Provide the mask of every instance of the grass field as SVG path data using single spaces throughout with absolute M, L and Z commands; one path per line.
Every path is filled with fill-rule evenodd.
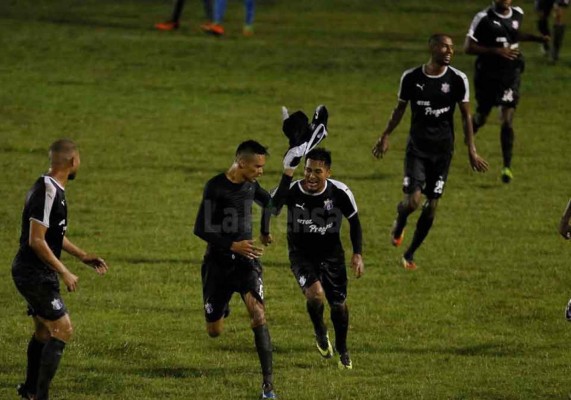
M 230 1 L 224 38 L 205 37 L 197 30 L 202 14 L 200 2 L 188 1 L 183 27 L 175 33 L 154 32 L 152 25 L 170 13 L 170 0 L 8 0 L 0 2 L 0 159 L 3 205 L 0 211 L 0 304 L 3 325 L 0 331 L 0 399 L 15 398 L 14 386 L 23 380 L 31 324 L 10 277 L 10 264 L 16 251 L 25 192 L 47 166 L 46 147 L 61 135 L 74 138 L 82 148 L 82 170 L 66 190 L 70 208 L 69 237 L 81 246 L 105 256 L 113 270 L 102 279 L 65 255 L 63 260 L 81 276 L 79 292 L 64 295 L 76 330 L 53 384 L 53 399 L 253 399 L 259 393 L 259 367 L 245 310 L 235 296 L 224 336 L 214 341 L 205 334 L 199 273 L 205 244 L 191 234 L 204 182 L 229 166 L 237 143 L 250 137 L 268 145 L 272 154 L 260 183 L 268 189 L 278 184 L 285 141 L 281 132 L 280 105 L 309 112 L 323 102 L 330 110 L 330 135 L 324 144 L 334 152 L 333 175 L 350 186 L 356 196 L 364 229 L 365 277 L 350 280 L 348 301 L 351 313 L 349 340 L 355 370 L 338 372 L 335 361 L 322 361 L 316 352 L 303 298 L 288 268 L 283 217 L 273 223 L 275 243 L 264 255 L 267 313 L 275 349 L 275 385 L 281 399 L 566 399 L 571 391 L 570 326 L 563 317 L 563 308 L 570 295 L 569 247 L 556 233 L 557 222 L 569 197 L 569 94 L 571 90 L 570 36 L 557 66 L 548 66 L 534 44 L 523 44 L 528 66 L 523 78 L 521 104 L 516 115 L 515 180 L 508 186 L 499 182 L 501 159 L 498 121 L 493 116 L 477 137 L 478 152 L 490 162 L 491 171 L 483 176 L 471 172 L 461 139 L 433 230 L 417 254 L 418 272 L 405 272 L 399 265 L 401 253 L 390 246 L 388 234 L 401 193 L 401 174 L 409 112 L 393 137 L 386 159 L 374 162 L 369 152 L 395 104 L 401 71 L 427 61 L 426 40 L 431 33 L 444 31 L 453 35 L 458 51 L 453 64 L 472 76 L 473 58 L 462 54 L 461 45 L 472 18 L 488 1 L 352 0 L 259 0 L 254 38 L 241 37 L 242 4 Z M 527 12 L 524 27 L 531 32 L 535 27 L 531 1 L 517 1 Z

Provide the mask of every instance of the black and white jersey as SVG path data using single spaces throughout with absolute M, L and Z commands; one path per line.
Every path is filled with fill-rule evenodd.
M 344 251 L 341 242 L 340 233 L 343 217 L 350 219 L 357 216 L 358 211 L 354 196 L 349 188 L 341 182 L 331 179 L 327 179 L 325 188 L 319 193 L 306 192 L 303 188 L 301 179 L 290 184 L 284 174 L 280 187 L 273 194 L 272 203 L 275 208 L 274 213 L 278 213 L 282 206 L 286 205 L 288 209 L 287 223 L 288 229 L 287 234 L 290 257 L 301 256 L 309 258 L 314 258 L 334 260 L 344 260 Z M 283 184 L 289 184 L 289 190 L 284 190 Z
M 424 70 L 424 66 L 420 66 L 404 72 L 401 78 L 399 92 L 399 101 L 410 102 L 411 112 L 411 123 L 409 141 L 409 150 L 422 157 L 453 152 L 454 144 L 454 129 L 453 116 L 457 102 L 469 102 L 469 83 L 465 74 L 458 69 L 448 66 L 443 73 L 437 76 L 427 75 Z
M 232 183 L 223 172 L 210 180 L 206 184 L 194 228 L 194 233 L 208 243 L 208 249 L 217 251 L 228 252 L 233 242 L 252 239 L 252 206 L 254 202 L 264 207 L 270 202 L 270 195 L 256 182 Z
M 476 14 L 470 26 L 467 36 L 482 46 L 499 48 L 503 47 L 515 49 L 519 47 L 519 34 L 523 18 L 523 10 L 518 7 L 511 7 L 507 15 L 498 14 L 493 7 L 491 7 Z M 516 60 L 512 60 L 493 54 L 481 54 L 477 56 L 476 63 L 476 68 L 480 71 L 493 76 L 502 76 L 506 74 L 512 74 L 517 69 L 523 69 L 523 57 L 520 52 L 519 56 Z
M 56 257 L 60 258 L 63 244 L 63 240 L 67 227 L 67 206 L 64 188 L 54 179 L 47 175 L 39 178 L 32 187 L 27 194 L 23 211 L 21 225 L 20 247 L 13 264 L 14 275 L 25 279 L 27 276 L 40 275 L 57 280 L 57 275 L 55 271 L 39 259 L 35 252 L 29 245 L 30 221 L 32 220 L 46 227 L 45 241 Z

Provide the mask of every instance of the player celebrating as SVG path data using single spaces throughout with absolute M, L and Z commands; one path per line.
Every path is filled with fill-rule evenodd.
M 278 188 L 272 195 L 272 213 L 277 214 L 285 204 L 288 208 L 287 229 L 289 256 L 292 271 L 306 298 L 307 310 L 314 328 L 317 348 L 323 357 L 332 358 L 333 350 L 323 318 L 325 298 L 329 302 L 335 334 L 335 347 L 340 356 L 339 369 L 352 369 L 352 363 L 347 347 L 347 337 L 349 322 L 348 308 L 346 303 L 347 289 L 347 277 L 344 251 L 340 238 L 340 231 L 343 217 L 348 219 L 350 226 L 350 235 L 353 247 L 351 266 L 357 278 L 363 275 L 364 267 L 362 256 L 362 232 L 354 196 L 345 184 L 331 179 L 331 153 L 325 149 L 315 148 L 306 155 L 305 162 L 304 179 L 291 183 L 295 168 L 300 160 L 292 160 L 286 155 L 283 175 Z
M 515 110 L 519 101 L 520 76 L 524 68 L 524 61 L 519 48 L 519 41 L 527 41 L 548 42 L 548 37 L 529 34 L 520 31 L 524 12 L 518 7 L 511 7 L 512 0 L 494 0 L 492 6 L 476 14 L 469 29 L 464 47 L 467 54 L 477 55 L 475 67 L 474 83 L 476 92 L 477 108 L 473 118 L 474 134 L 484 125 L 491 110 L 494 106 L 500 106 L 501 117 L 501 130 L 500 135 L 503 160 L 503 167 L 501 171 L 501 178 L 504 183 L 509 183 L 513 178 L 511 167 L 514 138 L 513 121 Z
M 565 30 L 564 11 L 569 5 L 570 0 L 535 0 L 535 8 L 538 15 L 538 19 L 537 23 L 539 32 L 544 36 L 551 36 L 548 24 L 549 17 L 553 9 L 554 11 L 554 15 L 553 36 L 551 49 L 547 42 L 542 43 L 542 48 L 545 54 L 550 56 L 553 62 L 557 62 L 559 58 L 559 54 L 562 43 Z
M 399 99 L 385 130 L 371 151 L 375 158 L 383 157 L 389 147 L 389 136 L 400 123 L 409 101 L 411 105 L 411 124 L 405 158 L 403 189 L 405 199 L 396 206 L 398 213 L 391 232 L 392 244 L 398 248 L 402 243 L 408 216 L 419 207 L 421 200 L 421 191 L 427 198 L 418 221 L 412 242 L 403 257 L 403 266 L 409 270 L 417 269 L 413 258 L 415 253 L 427 235 L 434 221 L 437 203 L 443 192 L 454 148 L 454 138 L 453 115 L 457 103 L 462 115 L 463 129 L 471 166 L 475 171 L 482 172 L 487 171 L 488 163 L 477 155 L 473 137 L 469 103 L 469 84 L 465 74 L 449 65 L 454 52 L 452 40 L 447 34 L 433 34 L 429 40 L 430 59 L 427 64 L 405 71 L 402 76 L 398 95 Z
M 202 266 L 203 297 L 207 331 L 210 337 L 217 337 L 222 333 L 224 319 L 229 313 L 228 304 L 234 292 L 239 292 L 249 313 L 256 346 L 263 374 L 262 398 L 275 398 L 272 375 L 272 346 L 268 328 L 266 324 L 262 274 L 262 268 L 259 258 L 262 254 L 262 249 L 255 246 L 252 237 L 252 204 L 255 202 L 264 207 L 270 202 L 270 195 L 261 188 L 257 180 L 262 174 L 266 159 L 267 149 L 253 139 L 242 143 L 238 146 L 234 163 L 227 171 L 214 177 L 207 182 L 194 227 L 194 233 L 208 243 Z
M 58 274 L 70 293 L 78 288 L 78 277 L 68 270 L 60 260 L 61 250 L 66 251 L 94 269 L 99 275 L 107 273 L 108 267 L 102 258 L 88 254 L 70 241 L 65 235 L 67 228 L 67 203 L 65 193 L 65 187 L 68 181 L 74 179 L 80 165 L 79 152 L 75 143 L 67 139 L 62 139 L 53 143 L 49 148 L 50 168 L 47 174 L 38 179 L 27 194 L 22 217 L 22 225 L 19 248 L 12 265 L 12 276 L 17 289 L 28 303 L 28 313 L 34 319 L 35 331 L 28 345 L 27 354 L 27 370 L 26 381 L 18 387 L 18 393 L 23 399 L 45 400 L 49 398 L 49 387 L 55 375 L 65 347 L 72 335 L 72 323 L 60 293 Z

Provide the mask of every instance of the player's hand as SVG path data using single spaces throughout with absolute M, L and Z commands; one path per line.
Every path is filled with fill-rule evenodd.
M 65 270 L 60 276 L 66 287 L 69 292 L 73 292 L 77 290 L 78 286 L 78 282 L 79 278 L 68 270 Z
M 471 166 L 474 171 L 481 172 L 486 172 L 488 169 L 488 162 L 482 158 L 476 153 L 469 153 L 469 157 Z
M 249 259 L 256 259 L 262 256 L 263 252 L 263 248 L 256 247 L 253 240 L 245 240 L 237 242 L 233 242 L 230 250 L 233 252 L 243 256 Z
M 494 48 L 494 53 L 499 56 L 510 60 L 514 60 L 518 58 L 520 54 L 520 50 L 516 48 L 514 49 L 507 47 L 502 47 L 498 48 Z
M 273 241 L 273 238 L 271 234 L 261 234 L 260 236 L 260 240 L 263 245 L 266 246 L 270 245 Z
M 388 135 L 382 135 L 377 141 L 375 145 L 373 146 L 372 151 L 373 156 L 378 159 L 378 158 L 382 158 L 388 150 L 389 146 L 389 142 Z
M 109 268 L 104 259 L 95 255 L 93 255 L 87 254 L 81 258 L 81 261 L 85 264 L 93 268 L 99 275 L 103 275 L 107 272 Z
M 351 267 L 353 270 L 355 274 L 356 278 L 360 278 L 364 273 L 364 265 L 361 254 L 353 254 L 352 258 L 351 259 Z
M 569 226 L 563 219 L 560 223 L 559 228 L 558 230 L 562 237 L 567 240 L 571 240 L 571 226 Z

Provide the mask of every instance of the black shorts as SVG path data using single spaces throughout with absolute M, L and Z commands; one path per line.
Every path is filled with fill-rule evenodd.
M 549 14 L 553 8 L 554 4 L 556 4 L 560 7 L 567 7 L 569 6 L 570 0 L 535 0 L 535 9 L 536 11 L 540 11 L 546 14 Z
M 205 315 L 206 322 L 215 322 L 222 318 L 228 306 L 228 304 L 234 292 L 238 293 L 243 296 L 250 291 L 262 304 L 264 295 L 263 290 L 262 267 L 259 260 L 251 260 L 238 255 L 218 255 L 210 253 L 204 257 L 202 268 L 203 300 Z
M 521 70 L 517 69 L 512 73 L 501 76 L 494 76 L 485 73 L 478 69 L 476 69 L 474 78 L 475 96 L 477 103 L 477 113 L 487 115 L 494 106 L 502 106 L 512 108 L 516 108 L 519 102 L 520 94 Z
M 452 158 L 452 153 L 447 153 L 443 155 L 421 157 L 408 149 L 405 157 L 403 187 L 404 194 L 411 194 L 420 189 L 425 196 L 429 199 L 437 199 L 442 196 Z
M 319 280 L 324 290 L 327 300 L 330 305 L 340 305 L 345 302 L 347 295 L 347 274 L 345 264 L 343 260 L 323 261 L 325 260 L 314 260 L 299 256 L 290 256 L 291 268 L 292 272 L 301 288 L 304 292 L 312 285 Z
M 28 303 L 28 315 L 33 316 L 38 316 L 47 320 L 54 321 L 59 319 L 68 313 L 67 309 L 60 294 L 59 282 L 54 282 L 30 283 L 15 279 L 14 282 L 17 289 Z

